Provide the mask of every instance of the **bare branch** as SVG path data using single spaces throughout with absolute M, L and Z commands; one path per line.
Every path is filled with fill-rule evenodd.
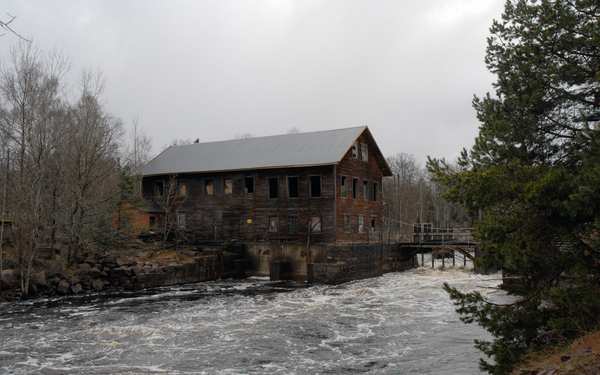
M 16 18 L 16 16 L 13 16 L 7 13 L 7 15 L 11 18 L 7 21 L 4 21 L 0 20 L 0 28 L 1 28 L 14 35 L 20 39 L 29 43 L 32 41 L 28 39 L 23 36 L 16 31 L 10 26 L 12 23 Z M 3 36 L 7 34 L 5 33 L 1 34 L 0 35 L 1 36 Z

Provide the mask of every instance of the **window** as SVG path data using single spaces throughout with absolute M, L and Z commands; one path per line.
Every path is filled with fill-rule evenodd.
M 276 178 L 269 178 L 268 182 L 269 190 L 269 197 L 270 199 L 274 199 L 278 198 L 278 193 L 279 189 L 278 178 L 274 177 Z
M 370 230 L 373 232 L 377 231 L 376 230 L 376 224 L 377 220 L 376 217 L 372 217 L 371 219 Z
M 355 142 L 352 146 L 352 158 L 354 159 L 358 159 L 358 144 Z
M 378 184 L 377 183 L 373 183 L 372 192 L 372 199 L 373 201 L 377 201 Z
M 248 194 L 253 194 L 255 189 L 254 178 L 253 176 L 248 176 L 250 177 L 245 177 L 244 181 L 245 185 L 245 193 Z
M 178 192 L 180 197 L 184 197 L 187 196 L 187 185 L 184 183 L 180 183 L 178 188 Z
M 369 182 L 365 180 L 364 182 L 363 180 L 363 198 L 364 200 L 368 200 L 369 198 Z
M 150 216 L 149 219 L 149 226 L 150 228 L 154 228 L 156 225 L 156 217 L 154 216 Z
M 214 185 L 213 180 L 205 180 L 205 191 L 206 195 L 214 195 Z
M 185 229 L 186 225 L 186 217 L 185 213 L 177 213 L 176 220 L 178 229 Z
M 344 215 L 344 231 L 348 233 L 351 232 L 352 227 L 351 222 L 351 216 L 349 215 Z
M 360 160 L 367 162 L 368 160 L 368 145 L 365 143 L 361 143 L 360 146 Z
M 288 177 L 288 196 L 291 198 L 296 198 L 299 196 L 298 187 L 298 177 Z
M 162 181 L 157 181 L 159 182 L 155 182 L 154 187 L 154 194 L 157 196 L 163 196 L 164 190 L 164 185 Z
M 269 224 L 268 231 L 272 233 L 278 232 L 279 223 L 278 218 L 277 216 L 270 216 L 269 219 Z
M 321 217 L 317 216 L 312 216 L 310 222 L 310 228 L 309 228 L 311 233 L 320 233 L 322 228 L 321 227 Z
M 310 176 L 310 191 L 311 197 L 320 197 L 321 195 L 321 176 Z
M 347 195 L 347 187 L 346 176 L 341 176 L 340 183 L 340 196 L 342 197 L 346 197 Z
M 288 222 L 288 233 L 296 233 L 298 229 L 298 217 L 295 215 L 290 215 L 289 214 L 287 224 Z
M 224 180 L 224 194 L 227 195 L 231 195 L 233 192 L 233 183 L 232 179 L 228 178 L 227 178 L 225 179 Z
M 364 216 L 360 215 L 358 217 L 358 232 L 360 233 L 364 233 Z

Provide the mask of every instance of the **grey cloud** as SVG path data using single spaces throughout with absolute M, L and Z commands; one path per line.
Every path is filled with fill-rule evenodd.
M 227 139 L 243 133 L 266 135 L 284 133 L 293 126 L 304 131 L 364 125 L 371 128 L 384 153 L 409 152 L 423 162 L 426 155 L 455 157 L 461 147 L 471 144 L 478 125 L 471 107 L 471 96 L 489 91 L 492 78 L 484 66 L 485 41 L 492 18 L 500 16 L 503 0 L 367 1 L 303 1 L 281 0 L 255 1 L 14 1 L 3 2 L 2 10 L 18 16 L 15 26 L 43 49 L 57 49 L 70 58 L 74 77 L 83 68 L 101 69 L 106 79 L 106 103 L 110 111 L 127 122 L 137 116 L 146 132 L 153 138 L 155 151 L 175 138 L 199 138 L 205 141 Z M 12 39 L 4 35 L 0 40 L 0 58 L 6 59 Z

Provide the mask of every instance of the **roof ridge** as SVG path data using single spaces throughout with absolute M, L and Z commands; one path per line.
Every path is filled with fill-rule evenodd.
M 361 128 L 365 129 L 369 126 L 363 125 L 357 126 L 342 128 L 312 131 L 295 133 L 286 133 L 278 134 L 253 137 L 245 138 L 237 138 L 222 140 L 202 142 L 188 144 L 178 145 L 172 145 L 168 148 L 173 148 L 189 146 L 206 144 L 210 144 L 230 142 L 234 142 L 239 141 L 239 142 L 252 140 L 255 139 L 260 139 L 276 137 L 287 136 L 292 136 L 308 134 L 323 133 L 345 130 L 356 129 Z

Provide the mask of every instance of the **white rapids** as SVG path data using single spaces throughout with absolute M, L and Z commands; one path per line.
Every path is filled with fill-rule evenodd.
M 493 293 L 500 280 L 500 275 L 479 275 L 455 269 L 443 271 L 422 268 L 415 270 L 332 286 L 295 287 L 262 279 L 212 282 L 113 295 L 96 295 L 72 298 L 34 300 L 23 303 L 0 304 L 0 374 L 282 374 L 335 374 L 358 373 L 387 374 L 477 374 L 480 354 L 473 346 L 473 340 L 490 338 L 486 332 L 476 324 L 466 325 L 460 321 L 448 297 L 441 287 L 444 280 L 464 290 L 480 290 L 485 294 Z

